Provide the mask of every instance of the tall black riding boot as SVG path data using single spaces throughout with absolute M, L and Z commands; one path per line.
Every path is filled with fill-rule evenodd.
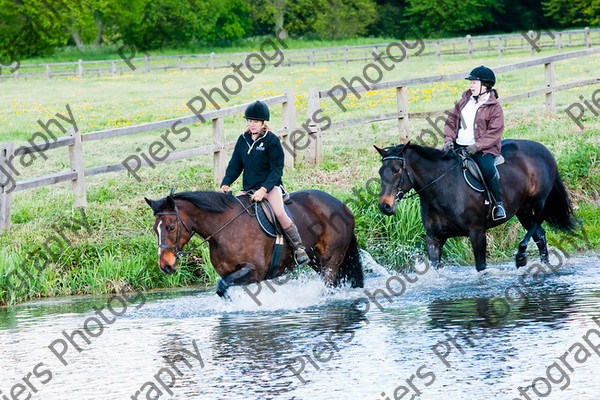
M 294 250 L 294 257 L 297 264 L 301 266 L 306 264 L 309 262 L 309 258 L 305 250 L 305 246 L 303 244 L 296 225 L 293 223 L 288 229 L 284 230 L 287 239 L 290 245 Z
M 506 218 L 506 213 L 501 200 L 501 191 L 498 178 L 494 177 L 488 184 L 492 197 L 493 205 L 492 214 L 492 218 L 494 221 Z

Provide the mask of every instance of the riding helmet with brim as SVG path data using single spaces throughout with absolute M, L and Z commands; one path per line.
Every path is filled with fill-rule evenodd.
M 269 108 L 264 102 L 260 101 L 255 101 L 246 107 L 244 118 L 248 119 L 264 121 L 269 121 L 270 115 Z
M 494 72 L 489 68 L 482 65 L 481 66 L 474 68 L 471 72 L 465 79 L 470 80 L 479 80 L 483 83 L 489 83 L 491 87 L 495 85 L 496 80 Z

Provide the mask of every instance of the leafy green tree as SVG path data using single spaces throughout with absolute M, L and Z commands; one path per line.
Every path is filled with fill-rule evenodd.
M 581 26 L 588 25 L 596 25 L 600 24 L 600 0 L 548 0 L 542 2 L 543 7 L 545 14 L 556 24 L 561 27 L 567 27 L 577 25 Z
M 143 49 L 150 49 L 168 46 L 183 46 L 193 43 L 225 43 L 242 37 L 246 34 L 248 22 L 246 6 L 241 0 L 171 0 L 151 1 L 147 0 L 139 15 L 138 19 L 129 25 L 120 28 L 123 41 Z
M 68 39 L 68 35 L 65 31 L 62 23 L 63 19 L 58 11 L 43 0 L 29 0 L 17 3 L 10 0 L 0 0 L 0 56 L 5 57 L 14 57 L 18 59 L 35 55 L 51 53 L 55 47 L 65 45 Z
M 375 20 L 376 14 L 376 3 L 372 0 L 321 0 L 320 3 L 325 7 L 326 11 L 321 14 L 314 25 L 315 32 L 321 39 L 339 39 L 359 36 L 365 34 L 367 30 L 367 26 Z
M 405 14 L 409 23 L 415 26 L 426 36 L 439 36 L 453 34 L 459 34 L 470 33 L 489 24 L 494 13 L 502 9 L 502 3 L 495 0 L 407 0 L 408 6 Z
M 376 7 L 376 17 L 372 24 L 369 25 L 368 30 L 368 35 L 399 38 L 403 36 L 407 28 L 404 16 L 406 5 L 405 0 L 378 0 Z

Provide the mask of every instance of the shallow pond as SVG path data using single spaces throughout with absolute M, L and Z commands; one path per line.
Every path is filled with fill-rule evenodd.
M 491 266 L 486 274 L 478 274 L 473 267 L 449 267 L 434 271 L 422 263 L 414 265 L 417 272 L 394 276 L 362 254 L 368 270 L 365 289 L 326 290 L 316 274 L 299 275 L 285 283 L 230 289 L 232 302 L 221 301 L 212 290 L 186 290 L 132 293 L 125 296 L 64 298 L 38 301 L 0 310 L 0 399 L 39 399 L 363 399 L 458 399 L 600 399 L 600 318 L 600 283 L 600 258 L 596 255 L 554 256 L 552 263 L 560 267 L 542 273 L 537 266 L 517 271 L 510 263 Z

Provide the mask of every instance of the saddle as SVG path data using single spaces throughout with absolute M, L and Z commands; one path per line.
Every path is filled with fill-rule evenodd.
M 264 279 L 266 280 L 274 278 L 281 264 L 283 252 L 284 240 L 284 235 L 283 230 L 276 218 L 272 209 L 272 208 L 266 199 L 262 201 L 253 203 L 254 213 L 259 226 L 268 236 L 276 238 L 273 247 L 273 251 L 269 265 L 269 268 Z M 284 192 L 284 209 L 287 215 L 292 219 L 292 215 L 287 205 L 291 203 L 292 201 L 288 193 Z
M 282 233 L 282 228 L 277 220 L 271 207 L 266 199 L 258 203 L 254 203 L 254 208 L 257 221 L 262 230 L 269 236 L 276 237 Z M 285 202 L 284 205 L 284 209 L 287 215 L 292 219 L 292 216 L 290 211 Z
M 462 164 L 463 176 L 467 184 L 474 190 L 481 193 L 485 192 L 486 199 L 491 200 L 491 196 L 486 185 L 480 169 L 476 162 L 470 157 L 466 151 L 457 151 L 457 153 L 461 159 Z M 495 157 L 494 166 L 500 165 L 505 162 L 504 156 L 500 155 L 501 156 Z M 500 176 L 496 168 L 496 175 L 500 180 Z

